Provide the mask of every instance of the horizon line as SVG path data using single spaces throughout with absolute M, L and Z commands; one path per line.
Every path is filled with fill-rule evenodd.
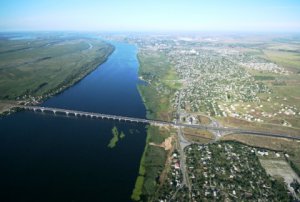
M 85 33 L 238 33 L 265 34 L 295 34 L 300 34 L 300 30 L 87 30 L 81 29 L 83 30 L 72 29 L 68 30 L 67 28 L 66 30 L 60 29 L 52 29 L 46 30 L 30 29 L 26 30 L 18 29 L 13 29 L 9 30 L 0 30 L 0 33 L 11 33 L 32 32 L 41 32 L 39 33 L 46 32 L 56 32 Z

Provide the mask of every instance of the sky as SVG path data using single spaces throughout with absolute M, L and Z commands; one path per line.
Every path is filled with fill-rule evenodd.
M 0 0 L 0 31 L 61 31 L 65 30 L 70 31 L 242 31 L 249 32 L 300 32 L 300 0 L 104 0 Z

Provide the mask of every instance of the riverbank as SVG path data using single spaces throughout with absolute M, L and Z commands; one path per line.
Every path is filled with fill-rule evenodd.
M 0 69 L 6 69 L 0 76 L 0 93 L 1 91 L 0 100 L 1 107 L 0 114 L 4 114 L 12 112 L 12 103 L 36 105 L 74 85 L 96 69 L 100 65 L 104 63 L 113 52 L 115 48 L 114 46 L 105 42 L 99 40 L 82 38 L 55 41 L 55 39 L 42 39 L 37 42 L 33 40 L 21 40 L 15 43 L 25 49 L 18 50 L 15 46 L 17 45 L 9 41 L 4 41 L 9 50 L 1 50 L 0 59 L 3 59 L 0 64 Z M 13 59 L 18 57 L 18 60 Z
M 167 61 L 163 54 L 152 54 L 148 52 L 143 52 L 139 51 L 138 55 L 139 65 L 139 78 L 143 78 L 143 80 L 149 84 L 147 85 L 139 85 L 137 86 L 147 111 L 146 117 L 149 119 L 154 119 L 170 121 L 174 118 L 174 112 L 170 103 L 170 100 L 174 92 L 176 87 L 169 82 L 175 75 L 171 65 Z M 135 201 L 147 201 L 153 199 L 159 187 L 163 181 L 162 173 L 163 173 L 168 156 L 169 156 L 174 144 L 172 136 L 177 134 L 169 128 L 165 128 L 153 126 L 147 126 L 147 134 L 146 145 L 140 163 L 139 172 L 131 198 Z M 166 141 L 170 145 L 167 147 L 162 147 Z
M 145 148 L 140 162 L 139 172 L 131 198 L 135 201 L 146 200 L 146 201 L 154 197 L 158 187 L 162 182 L 161 178 L 161 174 L 165 168 L 165 164 L 168 157 L 172 148 L 172 134 L 169 128 L 161 128 L 154 126 L 147 126 L 147 135 Z
M 13 112 L 13 109 L 16 104 L 20 104 L 16 101 L 5 101 L 7 100 L 3 101 L 4 100 L 0 101 L 0 116 L 3 116 L 9 114 Z
M 140 66 L 138 71 L 139 77 L 143 78 L 143 80 L 149 84 L 147 85 L 138 85 L 138 89 L 147 110 L 147 119 L 155 119 L 167 121 L 172 121 L 174 118 L 174 114 L 175 112 L 171 105 L 170 101 L 176 90 L 179 87 L 171 84 L 173 83 L 169 80 L 173 80 L 176 76 L 176 72 L 172 67 L 163 53 L 158 54 L 154 52 L 144 51 L 146 52 L 138 52 L 138 59 Z

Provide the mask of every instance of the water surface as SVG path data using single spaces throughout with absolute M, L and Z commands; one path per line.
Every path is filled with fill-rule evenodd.
M 145 125 L 105 120 L 61 116 L 44 113 L 20 112 L 9 116 L 0 118 L 0 163 L 0 201 L 130 201 L 130 197 L 138 171 L 139 163 L 145 144 Z M 112 43 L 117 48 L 107 61 L 77 84 L 42 104 L 44 106 L 54 107 L 145 118 L 145 109 L 136 87 L 138 80 L 137 74 L 138 64 L 136 56 L 137 48 L 131 45 L 119 43 Z M 124 132 L 126 137 L 118 142 L 117 146 L 111 150 L 107 146 L 112 136 L 111 130 L 113 126 L 117 126 L 119 130 Z

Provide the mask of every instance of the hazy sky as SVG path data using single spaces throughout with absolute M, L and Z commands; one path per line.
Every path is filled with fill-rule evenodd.
M 265 31 L 300 32 L 300 0 L 208 0 L 104 0 L 0 0 L 0 31 L 35 30 L 61 30 L 94 31 L 183 31 Z

